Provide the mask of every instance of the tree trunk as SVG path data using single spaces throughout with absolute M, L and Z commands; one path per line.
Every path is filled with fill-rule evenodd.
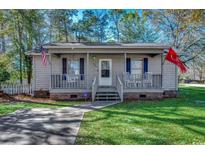
M 20 48 L 20 54 L 19 52 L 20 56 L 19 62 L 20 72 L 20 83 L 21 85 L 23 81 L 22 76 L 22 52 Z
M 196 80 L 196 72 L 195 65 L 195 61 L 193 59 L 193 79 Z
M 4 34 L 2 34 L 1 39 L 2 47 L 2 51 L 5 52 L 6 50 L 6 46 L 5 48 L 6 43 L 5 45 L 5 39 Z M 4 28 L 4 23 L 2 23 L 1 25 L 1 29 L 3 32 Z
M 68 32 L 67 28 L 66 21 L 64 21 L 64 29 L 65 33 L 66 43 L 68 42 Z
M 32 70 L 32 58 L 28 56 L 26 56 L 27 70 L 27 83 L 30 84 L 31 84 Z

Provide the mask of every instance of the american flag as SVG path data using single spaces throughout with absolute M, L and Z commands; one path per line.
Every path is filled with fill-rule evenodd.
M 42 55 L 42 64 L 46 66 L 47 65 L 47 61 L 46 52 L 44 48 L 43 47 L 41 51 Z

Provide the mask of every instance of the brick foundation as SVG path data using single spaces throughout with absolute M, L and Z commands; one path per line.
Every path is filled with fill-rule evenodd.
M 49 91 L 47 90 L 41 90 L 37 91 L 34 91 L 34 97 L 39 98 L 49 98 L 50 96 Z
M 49 91 L 45 91 L 42 90 L 38 91 L 34 91 L 34 97 L 43 98 L 49 98 L 49 97 L 54 100 L 87 100 L 91 100 L 91 92 L 87 93 L 87 96 L 85 96 L 85 93 L 79 92 L 74 92 L 56 93 L 49 93 Z M 173 90 L 171 91 L 164 91 L 163 93 L 161 92 L 125 92 L 124 95 L 124 100 L 159 100 L 165 98 L 175 98 L 177 95 L 177 91 L 173 91 Z
M 90 100 L 91 96 L 91 93 L 86 93 L 86 96 L 85 93 L 79 92 L 80 93 L 75 92 L 71 92 L 69 93 L 50 93 L 50 98 L 54 100 L 83 100 L 87 99 L 85 100 Z
M 164 98 L 176 98 L 178 93 L 177 91 L 171 90 L 169 91 L 164 91 L 163 94 Z
M 124 99 L 127 100 L 159 100 L 163 98 L 163 93 L 159 92 L 126 92 L 128 93 L 124 93 Z

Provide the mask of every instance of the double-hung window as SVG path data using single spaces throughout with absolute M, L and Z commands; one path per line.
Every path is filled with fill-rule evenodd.
M 81 74 L 80 73 L 80 64 L 79 60 L 68 60 L 68 74 L 77 75 Z
M 143 69 L 142 66 L 143 63 L 142 60 L 132 60 L 131 63 L 131 74 L 142 74 Z

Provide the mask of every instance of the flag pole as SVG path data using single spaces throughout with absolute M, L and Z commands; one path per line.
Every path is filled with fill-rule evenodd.
M 166 58 L 165 60 L 166 55 L 163 60 L 162 63 L 162 65 L 164 65 Z M 163 52 L 167 54 L 169 52 L 167 50 Z M 162 53 L 162 55 L 163 55 L 163 54 Z

